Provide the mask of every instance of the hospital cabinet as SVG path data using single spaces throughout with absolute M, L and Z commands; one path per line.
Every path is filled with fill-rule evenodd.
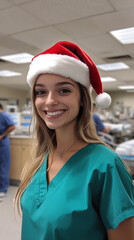
M 20 180 L 20 178 L 21 172 L 26 162 L 32 158 L 31 151 L 32 153 L 32 149 L 33 141 L 31 138 L 12 138 L 10 139 L 11 155 L 10 174 L 10 178 L 11 184 L 15 184 L 15 185 L 19 184 Z

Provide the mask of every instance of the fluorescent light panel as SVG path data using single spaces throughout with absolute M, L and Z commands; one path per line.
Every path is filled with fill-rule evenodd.
M 103 82 L 111 82 L 116 81 L 116 79 L 111 77 L 102 77 L 101 80 Z
M 20 73 L 7 70 L 2 70 L 4 71 L 0 71 L 0 77 L 5 77 L 18 76 L 23 75 Z
M 129 66 L 122 62 L 118 62 L 116 63 L 104 64 L 98 65 L 96 66 L 102 70 L 107 71 L 115 70 L 124 69 L 128 69 L 129 67 Z
M 17 63 L 18 64 L 31 62 L 31 61 L 33 57 L 33 55 L 26 53 L 18 53 L 20 54 L 16 54 L 10 55 L 0 56 L 0 60 L 1 59 L 15 63 Z
M 134 27 L 130 27 L 132 28 L 128 28 L 112 31 L 110 32 L 113 36 L 123 44 L 130 44 L 134 43 Z
M 134 86 L 132 85 L 129 85 L 125 86 L 119 86 L 118 88 L 123 90 L 127 90 L 134 89 Z

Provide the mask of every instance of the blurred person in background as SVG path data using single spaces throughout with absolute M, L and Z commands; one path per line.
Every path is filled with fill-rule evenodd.
M 99 134 L 99 131 L 101 134 L 101 132 L 105 133 L 109 133 L 111 129 L 110 126 L 105 126 L 105 125 L 101 119 L 97 112 L 97 107 L 95 103 L 93 103 L 93 115 L 92 113 L 93 118 L 96 128 L 97 133 Z
M 0 106 L 0 201 L 2 201 L 6 194 L 9 186 L 9 178 L 10 160 L 10 141 L 8 137 L 8 134 L 12 132 L 15 128 L 14 122 L 12 120 L 10 116 L 10 115 L 3 111 L 3 107 L 1 103 Z

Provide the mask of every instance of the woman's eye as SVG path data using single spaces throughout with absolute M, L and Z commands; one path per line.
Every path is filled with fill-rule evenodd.
M 63 93 L 69 93 L 71 91 L 67 89 L 62 89 L 58 92 Z
M 36 90 L 35 93 L 36 96 L 44 95 L 46 92 L 43 90 Z

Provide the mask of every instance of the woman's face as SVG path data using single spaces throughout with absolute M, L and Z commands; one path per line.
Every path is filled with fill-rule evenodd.
M 52 74 L 43 74 L 38 77 L 38 78 L 35 84 L 35 106 L 39 115 L 44 121 L 49 129 L 54 129 L 56 130 L 60 128 L 63 128 L 70 125 L 75 125 L 79 112 L 81 99 L 78 84 L 70 79 L 58 75 Z

